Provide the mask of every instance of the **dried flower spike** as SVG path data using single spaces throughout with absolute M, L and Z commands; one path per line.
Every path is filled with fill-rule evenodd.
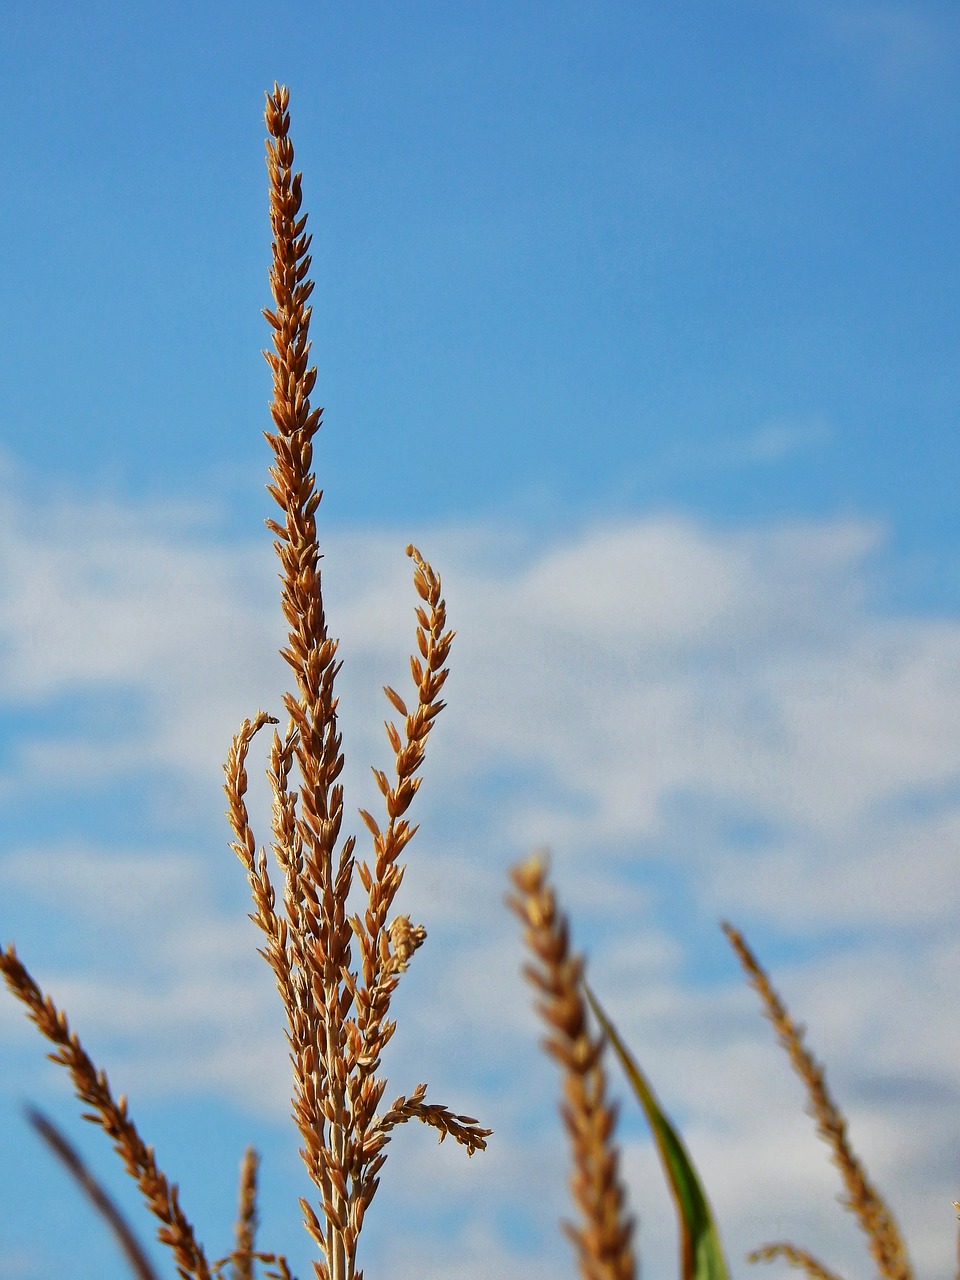
M 254 903 L 253 919 L 266 937 L 262 953 L 272 968 L 285 1011 L 294 1077 L 293 1112 L 302 1140 L 301 1154 L 318 1193 L 318 1204 L 301 1201 L 305 1224 L 322 1256 L 314 1265 L 317 1280 L 362 1280 L 355 1264 L 359 1232 L 376 1190 L 392 1129 L 414 1117 L 473 1152 L 483 1149 L 490 1132 L 475 1120 L 428 1101 L 423 1083 L 377 1115 L 387 1082 L 379 1073 L 382 1052 L 396 1030 L 389 1014 L 393 993 L 426 935 L 423 927 L 391 910 L 405 870 L 398 858 L 417 830 L 406 817 L 420 784 L 426 743 L 440 710 L 453 632 L 448 630 L 440 577 L 413 546 L 406 549 L 414 564 L 418 654 L 409 659 L 417 694 L 412 711 L 392 687 L 384 692 L 403 725 L 386 724 L 397 776 L 374 771 L 386 812 L 382 825 L 362 810 L 373 845 L 371 860 L 354 863 L 355 837 L 341 838 L 343 757 L 337 719 L 337 642 L 327 633 L 315 515 L 321 499 L 312 468 L 314 438 L 322 413 L 310 405 L 317 370 L 309 365 L 310 255 L 299 173 L 294 173 L 287 89 L 276 84 L 266 103 L 274 307 L 264 312 L 273 332 L 273 351 L 265 353 L 273 375 L 270 485 L 281 518 L 268 520 L 281 566 L 281 608 L 289 631 L 281 653 L 292 674 L 292 688 L 283 698 L 288 725 L 273 731 L 267 772 L 272 794 L 272 847 L 284 884 L 279 905 L 265 852 L 256 843 L 246 802 L 247 760 L 256 733 L 279 720 L 263 711 L 244 721 L 234 738 L 223 770 L 234 849 L 246 870 Z M 235 1249 L 211 1266 L 169 1182 L 128 1116 L 125 1098 L 114 1099 L 104 1073 L 96 1070 L 60 1011 L 38 987 L 11 947 L 0 951 L 0 972 L 42 1032 L 57 1047 L 52 1059 L 67 1067 L 90 1118 L 106 1129 L 160 1225 L 158 1237 L 173 1250 L 182 1280 L 209 1280 L 230 1265 L 233 1280 L 252 1280 L 255 1259 L 271 1265 L 278 1280 L 293 1280 L 284 1256 L 255 1250 L 257 1155 L 249 1150 L 243 1162 Z M 362 915 L 346 913 L 355 868 L 368 898 Z M 359 969 L 353 969 L 353 943 L 359 952 Z
M 635 1264 L 631 1243 L 634 1225 L 625 1212 L 625 1196 L 619 1171 L 619 1153 L 613 1138 L 616 1119 L 616 1106 L 606 1103 L 606 1081 L 601 1059 L 605 1042 L 601 1036 L 590 1034 L 587 1007 L 582 985 L 584 958 L 570 951 L 567 919 L 559 912 L 543 860 L 536 856 L 513 869 L 510 875 L 518 892 L 507 900 L 524 925 L 524 938 L 534 960 L 523 971 L 539 994 L 537 1009 L 549 1030 L 543 1045 L 559 1064 L 563 1075 L 563 1100 L 560 1108 L 572 1147 L 574 1168 L 571 1184 L 574 1200 L 581 1212 L 582 1226 L 563 1225 L 577 1250 L 580 1272 L 585 1280 L 634 1280 Z
M 795 1023 L 741 934 L 730 924 L 722 921 L 722 927 L 735 951 L 750 982 L 760 995 L 765 1011 L 793 1065 L 808 1091 L 810 1112 L 817 1122 L 818 1133 L 829 1146 L 846 1188 L 846 1195 L 842 1202 L 858 1219 L 879 1272 L 887 1280 L 914 1280 L 903 1240 L 892 1214 L 880 1194 L 871 1184 L 847 1137 L 847 1122 L 827 1090 L 823 1068 L 803 1045 L 803 1029 Z M 783 1241 L 763 1246 L 751 1255 L 751 1261 L 783 1256 L 793 1265 L 801 1267 L 817 1280 L 834 1279 L 831 1272 L 804 1250 Z
M 273 373 L 272 432 L 264 433 L 274 455 L 269 491 L 280 509 L 280 518 L 268 520 L 281 566 L 281 603 L 289 634 L 282 652 L 296 686 L 283 698 L 289 721 L 285 733 L 273 732 L 268 775 L 273 798 L 272 847 L 284 879 L 283 908 L 279 910 L 264 851 L 258 852 L 246 805 L 246 759 L 254 735 L 273 719 L 262 712 L 243 724 L 232 745 L 225 769 L 234 848 L 246 869 L 255 905 L 254 919 L 267 938 L 263 952 L 273 970 L 286 1013 L 294 1074 L 293 1113 L 302 1138 L 301 1154 L 319 1194 L 318 1206 L 301 1201 L 305 1223 L 322 1255 L 315 1267 L 318 1280 L 360 1280 L 355 1261 L 360 1228 L 377 1188 L 391 1129 L 415 1117 L 474 1151 L 483 1148 L 490 1131 L 425 1100 L 425 1085 L 377 1115 L 387 1082 L 379 1074 L 381 1055 L 396 1028 L 388 1016 L 392 995 L 426 932 L 406 916 L 389 917 L 405 871 L 398 858 L 417 830 L 405 816 L 418 789 L 427 738 L 440 711 L 451 641 L 439 577 L 413 546 L 406 549 L 415 563 L 414 584 L 420 599 L 416 640 L 420 657 L 410 658 L 418 698 L 412 712 L 395 689 L 385 688 L 387 699 L 404 724 L 387 723 L 387 736 L 395 757 L 395 781 L 377 769 L 373 773 L 386 810 L 383 826 L 368 812 L 360 812 L 373 844 L 373 859 L 355 862 L 355 837 L 341 838 L 343 808 L 341 739 L 337 722 L 337 641 L 329 637 L 323 604 L 316 513 L 320 500 L 312 468 L 312 439 L 320 425 L 321 411 L 310 406 L 317 370 L 309 365 L 310 242 L 289 132 L 289 91 L 275 84 L 266 109 L 274 307 L 264 312 L 273 332 L 273 351 L 265 353 Z M 367 896 L 365 911 L 346 916 L 355 869 Z M 353 945 L 359 952 L 358 970 L 353 970 Z

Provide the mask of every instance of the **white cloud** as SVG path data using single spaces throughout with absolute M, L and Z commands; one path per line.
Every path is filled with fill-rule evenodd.
M 53 935 L 48 955 L 36 967 L 25 953 L 21 958 L 83 1036 L 110 1051 L 114 1086 L 123 1090 L 134 1079 L 142 1098 L 182 1091 L 184 1078 L 195 1088 L 209 1088 L 245 1107 L 251 1097 L 276 1117 L 288 1111 L 289 1075 L 283 1042 L 260 1033 L 277 1018 L 272 978 L 255 950 L 260 936 L 244 916 L 229 918 L 216 908 L 211 880 L 194 859 L 177 852 L 104 851 L 81 846 L 24 849 L 0 858 L 0 895 L 41 910 Z M 58 954 L 55 922 L 71 916 L 82 926 L 84 943 Z
M 435 732 L 402 908 L 423 919 L 430 936 L 397 996 L 398 1035 L 387 1064 L 397 1092 L 427 1078 L 434 1097 L 498 1128 L 487 1162 L 436 1148 L 429 1133 L 398 1144 L 381 1194 L 388 1207 L 422 1195 L 452 1196 L 462 1218 L 393 1240 L 390 1271 L 401 1276 L 424 1264 L 457 1279 L 568 1265 L 553 1220 L 566 1211 L 553 1067 L 540 1059 L 530 996 L 519 980 L 519 929 L 503 907 L 507 863 L 532 843 L 554 846 L 557 888 L 593 958 L 597 987 L 671 1112 L 680 1117 L 719 1213 L 732 1260 L 760 1239 L 785 1236 L 856 1272 L 867 1256 L 832 1199 L 839 1186 L 779 1051 L 713 922 L 720 914 L 803 940 L 805 958 L 773 974 L 796 1016 L 807 1019 L 867 1167 L 903 1213 L 922 1276 L 951 1265 L 960 1047 L 951 1022 L 959 905 L 948 867 L 960 839 L 956 760 L 960 758 L 960 625 L 941 619 L 885 617 L 869 598 L 883 531 L 853 520 L 725 531 L 664 516 L 584 529 L 549 547 L 479 529 L 416 531 L 443 574 L 456 638 L 447 710 Z M 243 874 L 227 851 L 202 862 L 188 833 L 193 816 L 219 806 L 219 764 L 234 727 L 261 702 L 276 706 L 279 669 L 270 554 L 217 541 L 203 525 L 184 523 L 170 536 L 171 508 L 49 507 L 24 536 L 27 512 L 10 503 L 0 510 L 0 635 L 4 701 L 18 715 L 8 754 L 5 803 L 43 803 L 63 820 L 63 840 L 22 842 L 0 856 L 0 895 L 74 922 L 62 950 L 52 935 L 36 962 L 79 1028 L 105 1050 L 113 1079 L 136 1080 L 146 1097 L 205 1089 L 272 1117 L 286 1109 L 287 1070 L 275 995 L 251 925 L 223 906 Z M 325 547 L 328 615 L 341 643 L 347 798 L 370 804 L 366 760 L 384 763 L 382 683 L 401 684 L 414 629 L 405 533 L 333 536 Z M 73 814 L 70 789 L 98 781 L 137 815 L 157 769 L 186 793 L 181 839 L 106 846 L 88 813 Z M 643 1267 L 675 1266 L 671 1211 L 641 1124 L 624 1108 L 628 1173 L 637 1180 Z M 504 1222 L 530 1194 L 527 1228 L 555 1253 L 525 1258 Z M 55 712 L 68 698 L 81 707 L 120 706 L 123 717 L 99 716 L 86 748 L 82 712 L 60 733 Z M 17 1065 L 33 1050 L 3 1008 L 0 1037 Z

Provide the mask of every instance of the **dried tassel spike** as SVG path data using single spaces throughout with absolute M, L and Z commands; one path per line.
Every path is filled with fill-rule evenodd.
M 794 1023 L 766 974 L 739 932 L 725 921 L 722 926 L 751 984 L 759 994 L 766 1013 L 795 1070 L 807 1088 L 811 1113 L 816 1120 L 819 1134 L 832 1150 L 833 1161 L 839 1170 L 847 1192 L 843 1203 L 858 1219 L 879 1272 L 887 1280 L 913 1280 L 913 1275 L 902 1236 L 886 1203 L 868 1179 L 848 1140 L 846 1121 L 827 1089 L 823 1068 L 803 1044 L 803 1028 Z M 806 1267 L 806 1253 L 790 1245 L 777 1248 L 780 1253 L 793 1249 L 792 1263 Z
M 631 1244 L 633 1224 L 625 1212 L 625 1194 L 619 1171 L 619 1153 L 613 1141 L 615 1110 L 606 1100 L 606 1078 L 602 1063 L 603 1039 L 590 1033 L 582 983 L 583 959 L 569 951 L 569 929 L 548 880 L 545 861 L 536 855 L 510 872 L 516 892 L 507 901 L 523 924 L 525 941 L 536 962 L 524 970 L 541 995 L 536 1007 L 550 1030 L 544 1044 L 562 1067 L 564 1100 L 560 1107 L 573 1151 L 572 1191 L 583 1225 L 563 1224 L 577 1250 L 580 1273 L 584 1280 L 635 1280 L 635 1262 Z

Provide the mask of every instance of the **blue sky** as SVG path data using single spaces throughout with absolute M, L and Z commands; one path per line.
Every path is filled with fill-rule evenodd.
M 365 1230 L 367 1275 L 518 1278 L 574 1269 L 554 1222 L 566 1210 L 552 1070 L 538 1055 L 516 931 L 501 902 L 509 864 L 545 843 L 599 988 L 686 1133 L 716 1205 L 733 1267 L 761 1239 L 791 1237 L 849 1277 L 868 1262 L 790 1074 L 715 925 L 725 915 L 746 929 L 826 1063 L 866 1164 L 904 1223 L 921 1280 L 954 1265 L 960 1041 L 952 1011 L 960 949 L 960 893 L 950 872 L 960 839 L 960 524 L 957 500 L 960 16 L 950 4 L 841 0 L 625 5 L 46 4 L 6 15 L 0 61 L 8 102 L 0 245 L 6 324 L 0 431 L 0 931 L 56 996 L 130 1104 L 214 1255 L 228 1248 L 237 1161 L 247 1140 L 263 1149 L 263 1242 L 309 1272 L 278 1006 L 249 921 L 241 869 L 227 849 L 219 768 L 239 719 L 281 695 L 280 623 L 265 515 L 268 259 L 262 94 L 276 79 L 291 85 L 293 133 L 314 239 L 314 347 L 326 424 L 317 444 L 328 612 L 341 644 L 348 803 L 371 805 L 368 762 L 385 765 L 380 685 L 401 680 L 414 629 L 404 545 L 414 538 L 443 574 L 456 639 L 448 709 L 431 745 L 403 906 L 429 929 L 400 998 L 390 1089 L 429 1080 L 434 1097 L 495 1127 L 490 1151 L 470 1162 L 422 1131 L 400 1135 Z M 19 1118 L 25 1098 L 51 1111 L 135 1211 L 107 1146 L 78 1113 L 12 998 L 0 1003 L 0 1146 L 0 1280 L 29 1280 L 58 1271 L 123 1275 L 110 1243 Z M 624 1140 L 646 1274 L 675 1266 L 672 1210 L 641 1122 L 624 1107 Z

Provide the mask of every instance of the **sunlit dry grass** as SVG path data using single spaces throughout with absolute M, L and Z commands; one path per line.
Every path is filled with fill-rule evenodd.
M 272 332 L 272 429 L 264 434 L 272 452 L 269 490 L 278 510 L 267 522 L 280 563 L 280 603 L 288 634 L 281 652 L 292 682 L 283 699 L 284 720 L 262 710 L 244 721 L 229 747 L 224 777 L 233 848 L 247 874 L 264 956 L 273 973 L 283 1008 L 293 1074 L 292 1113 L 316 1198 L 299 1202 L 316 1254 L 316 1280 L 362 1280 L 357 1248 L 396 1126 L 414 1118 L 473 1153 L 484 1150 L 490 1129 L 429 1099 L 422 1082 L 387 1104 L 381 1058 L 396 1029 L 390 1003 L 427 931 L 395 906 L 405 873 L 401 857 L 418 830 L 408 816 L 420 785 L 428 740 L 439 715 L 453 641 L 439 576 L 415 547 L 409 546 L 416 603 L 411 703 L 389 685 L 384 690 L 392 718 L 385 723 L 394 772 L 373 771 L 381 811 L 360 810 L 365 846 L 345 830 L 336 683 L 341 661 L 325 615 L 316 517 L 321 498 L 313 470 L 313 442 L 322 414 L 312 403 L 317 371 L 310 363 L 310 239 L 290 134 L 288 89 L 275 85 L 266 106 L 273 305 L 264 312 Z M 683 1280 L 726 1280 L 727 1270 L 710 1210 L 687 1151 L 584 979 L 584 959 L 571 948 L 568 921 L 560 909 L 541 857 L 513 869 L 510 905 L 520 919 L 532 959 L 525 969 L 548 1032 L 543 1046 L 561 1067 L 563 1119 L 572 1151 L 571 1190 L 579 1221 L 565 1225 L 583 1280 L 634 1280 L 636 1259 L 603 1058 L 610 1039 L 653 1126 L 680 1216 Z M 211 1262 L 180 1202 L 177 1185 L 161 1170 L 128 1111 L 50 996 L 42 991 L 11 944 L 0 951 L 0 973 L 54 1050 L 48 1056 L 67 1070 L 87 1118 L 105 1130 L 149 1210 L 183 1280 L 207 1280 L 229 1268 L 231 1280 L 253 1280 L 258 1263 L 279 1280 L 292 1280 L 286 1257 L 257 1247 L 258 1156 L 249 1148 L 241 1164 L 233 1248 Z M 893 1216 L 852 1151 L 843 1115 L 827 1090 L 823 1071 L 740 932 L 722 926 L 809 1095 L 810 1108 L 844 1183 L 844 1205 L 857 1217 L 882 1280 L 914 1280 L 907 1253 Z M 33 1112 L 31 1122 L 113 1231 L 137 1280 L 157 1280 L 151 1264 L 113 1202 L 53 1121 Z M 247 805 L 249 758 L 258 734 L 269 727 L 265 767 L 272 797 L 270 855 L 257 842 Z M 749 1254 L 752 1261 L 779 1259 L 819 1280 L 839 1279 L 801 1246 L 778 1240 Z
M 270 277 L 274 306 L 264 312 L 273 332 L 273 350 L 265 354 L 273 372 L 272 431 L 264 433 L 274 456 L 268 489 L 280 513 L 267 521 L 281 565 L 281 607 L 289 632 L 282 654 L 294 683 L 283 699 L 287 723 L 272 730 L 267 773 L 272 793 L 272 849 L 281 878 L 278 892 L 266 852 L 257 845 L 246 803 L 248 756 L 256 733 L 279 720 L 262 710 L 244 722 L 231 744 L 224 772 L 234 849 L 246 870 L 254 902 L 253 918 L 264 934 L 263 953 L 273 972 L 286 1015 L 293 1073 L 293 1113 L 302 1143 L 300 1151 L 317 1193 L 317 1202 L 301 1201 L 304 1221 L 320 1255 L 313 1265 L 319 1280 L 361 1280 L 357 1252 L 361 1228 L 376 1193 L 392 1131 L 413 1118 L 474 1152 L 484 1149 L 491 1130 L 428 1099 L 423 1082 L 381 1107 L 387 1083 L 380 1059 L 397 1026 L 389 1017 L 393 994 L 427 933 L 393 906 L 405 873 L 401 855 L 417 830 L 406 816 L 419 787 L 428 737 L 439 713 L 452 639 L 439 577 L 415 547 L 408 547 L 417 597 L 412 711 L 391 686 L 384 693 L 400 724 L 386 723 L 396 776 L 374 770 L 384 816 L 360 811 L 372 852 L 358 857 L 354 835 L 343 836 L 342 754 L 337 719 L 337 642 L 328 632 L 323 602 L 316 516 L 321 496 L 312 470 L 314 437 L 321 424 L 321 410 L 310 405 L 317 372 L 310 364 L 310 240 L 289 130 L 288 90 L 275 84 L 266 106 L 269 202 L 273 241 Z M 256 1251 L 256 1157 L 249 1152 L 243 1164 L 235 1249 L 212 1265 L 179 1203 L 177 1189 L 160 1170 L 127 1110 L 89 1058 L 65 1016 L 39 988 L 11 945 L 0 954 L 0 966 L 9 987 L 56 1050 L 52 1057 L 68 1069 L 89 1117 L 108 1132 L 159 1225 L 158 1238 L 172 1249 L 180 1276 L 204 1280 L 231 1262 L 236 1280 L 249 1280 L 254 1258 L 271 1264 L 282 1278 L 290 1273 L 284 1256 Z M 362 913 L 348 908 L 355 876 L 366 898 Z

